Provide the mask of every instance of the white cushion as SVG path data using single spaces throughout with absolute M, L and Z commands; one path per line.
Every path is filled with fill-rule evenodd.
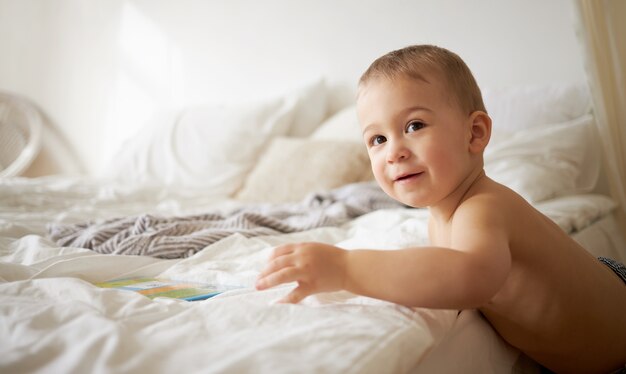
M 112 160 L 105 173 L 106 177 L 126 182 L 175 186 L 204 189 L 208 195 L 230 196 L 241 187 L 247 173 L 251 170 L 261 153 L 273 137 L 286 134 L 304 134 L 320 123 L 326 112 L 325 99 L 318 96 L 326 96 L 319 83 L 283 97 L 255 102 L 231 104 L 211 104 L 186 108 L 182 111 L 170 110 L 159 113 L 151 120 L 132 138 L 126 141 Z
M 592 116 L 586 115 L 571 121 L 557 124 L 537 126 L 514 132 L 495 129 L 484 154 L 486 174 L 493 179 L 513 189 L 530 202 L 534 203 L 558 196 L 591 191 L 595 185 L 598 177 L 599 164 L 598 153 L 594 146 L 595 132 Z
M 311 136 L 312 139 L 347 140 L 345 141 L 363 142 L 363 139 L 356 112 L 356 106 L 352 105 L 345 108 L 336 113 L 319 125 L 319 126 Z
M 325 81 L 323 79 L 319 79 L 302 88 L 294 93 L 293 98 L 296 101 L 290 126 L 284 135 L 295 137 L 307 137 L 318 127 L 325 117 L 329 103 Z
M 589 113 L 591 109 L 591 100 L 587 86 L 583 83 L 573 82 L 575 83 L 508 87 L 496 89 L 487 88 L 482 90 L 485 106 L 492 120 L 494 128 L 507 131 L 516 131 L 543 124 L 557 124 L 575 119 Z
M 348 141 L 326 140 L 317 140 L 298 138 L 284 138 L 280 137 L 273 140 L 270 146 L 248 177 L 242 190 L 235 197 L 244 201 L 269 202 L 288 202 L 299 201 L 309 193 L 326 190 L 350 183 L 373 180 L 370 164 L 366 148 L 362 143 Z

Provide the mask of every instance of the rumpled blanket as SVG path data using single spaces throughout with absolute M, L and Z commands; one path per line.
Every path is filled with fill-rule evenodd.
M 385 194 L 375 182 L 366 182 L 347 185 L 330 191 L 310 194 L 302 202 L 290 204 L 257 204 L 244 206 L 226 214 L 217 212 L 209 212 L 205 214 L 173 217 L 160 217 L 148 214 L 112 219 L 101 222 L 88 222 L 76 224 L 54 224 L 48 227 L 50 237 L 61 246 L 86 248 L 105 254 L 143 255 L 169 259 L 189 257 L 209 245 L 234 233 L 238 233 L 247 237 L 297 232 L 325 226 L 336 226 L 361 215 L 379 209 L 389 209 L 405 207 Z

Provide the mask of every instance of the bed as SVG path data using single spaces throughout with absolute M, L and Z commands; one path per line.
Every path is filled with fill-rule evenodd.
M 331 90 L 321 79 L 273 99 L 225 105 L 200 105 L 157 114 L 137 135 L 123 144 L 103 178 L 53 177 L 0 179 L 0 372 L 254 372 L 431 373 L 474 372 L 487 373 L 538 372 L 540 367 L 501 339 L 477 311 L 410 308 L 345 292 L 314 295 L 295 306 L 274 303 L 294 286 L 286 285 L 260 292 L 254 289 L 255 278 L 275 246 L 295 241 L 319 241 L 347 248 L 375 248 L 387 250 L 428 243 L 426 231 L 427 212 L 377 200 L 362 210 L 343 210 L 346 199 L 375 190 L 365 150 L 361 143 L 353 105 L 329 114 Z M 566 85 L 484 90 L 486 106 L 494 120 L 494 135 L 485 157 L 487 174 L 519 192 L 594 254 L 626 260 L 626 245 L 613 215 L 616 203 L 602 191 L 598 140 L 595 135 L 586 85 L 574 83 Z M 231 232 L 207 244 L 182 252 L 129 252 L 117 246 L 94 250 L 95 228 L 129 218 L 152 217 L 172 220 L 217 213 L 224 219 L 251 207 L 262 214 L 305 206 L 308 213 L 312 202 L 322 206 L 321 215 L 335 218 L 308 226 L 309 215 L 302 215 L 290 232 L 271 231 Z M 157 277 L 240 286 L 205 300 L 191 302 L 167 298 L 150 299 L 136 293 L 96 287 L 93 283 L 134 276 Z M 336 197 L 331 204 L 318 203 L 331 196 Z M 150 228 L 140 232 L 155 238 Z

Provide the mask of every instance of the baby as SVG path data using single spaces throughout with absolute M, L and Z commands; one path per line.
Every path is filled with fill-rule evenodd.
M 606 373 L 624 367 L 626 360 L 626 279 L 619 279 L 619 264 L 613 263 L 614 271 L 587 252 L 554 223 L 510 189 L 490 179 L 484 172 L 483 153 L 491 135 L 491 120 L 486 112 L 479 89 L 468 67 L 456 54 L 436 46 L 418 45 L 391 52 L 374 61 L 360 79 L 357 100 L 357 112 L 375 178 L 384 191 L 396 200 L 414 207 L 428 207 L 430 246 L 389 251 L 369 250 L 346 250 L 320 243 L 289 244 L 276 248 L 256 284 L 260 290 L 288 282 L 298 282 L 297 286 L 282 302 L 295 303 L 314 293 L 344 290 L 413 307 L 457 309 L 477 308 L 505 340 L 544 366 L 556 372 Z

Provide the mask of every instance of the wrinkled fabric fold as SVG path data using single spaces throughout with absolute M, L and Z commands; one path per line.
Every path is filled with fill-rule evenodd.
M 163 258 L 182 258 L 191 256 L 211 244 L 235 233 L 248 237 L 304 231 L 319 227 L 336 226 L 356 217 L 378 209 L 392 209 L 404 206 L 390 198 L 373 182 L 351 184 L 328 191 L 308 195 L 303 201 L 296 203 L 247 205 L 228 213 L 218 212 L 208 212 L 204 214 L 165 217 L 147 214 L 109 219 L 102 222 L 87 222 L 67 225 L 55 224 L 49 226 L 49 237 L 62 246 L 86 248 L 105 254 L 142 255 Z

